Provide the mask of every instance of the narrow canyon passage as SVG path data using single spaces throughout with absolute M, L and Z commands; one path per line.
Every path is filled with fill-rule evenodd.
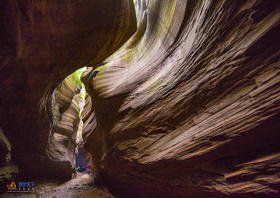
M 280 38 L 280 0 L 68 0 L 53 1 L 45 0 L 1 0 L 0 35 L 0 197 L 58 197 L 173 198 L 280 198 L 280 193 Z M 22 190 L 25 185 L 32 186 L 32 190 Z

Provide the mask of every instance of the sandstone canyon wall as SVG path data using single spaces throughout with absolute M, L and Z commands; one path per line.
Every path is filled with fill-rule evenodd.
M 47 176 L 65 177 L 64 173 L 69 176 L 70 167 L 66 168 L 70 163 L 64 160 L 65 163 L 56 163 L 48 169 L 44 166 L 52 162 L 45 154 L 45 149 L 48 142 L 50 125 L 49 121 L 50 115 L 50 103 L 53 90 L 71 73 L 90 62 L 95 65 L 114 52 L 134 33 L 136 28 L 134 7 L 132 2 L 124 0 L 111 0 L 93 1 L 75 0 L 65 1 L 29 0 L 25 1 L 17 0 L 13 1 L 3 0 L 0 4 L 1 9 L 0 64 L 0 127 L 10 143 L 12 162 L 18 166 L 21 173 L 32 178 L 35 174 Z M 57 155 L 50 158 L 56 160 L 61 156 Z M 6 153 L 1 153 L 1 159 L 6 156 Z M 64 93 L 71 99 L 72 95 Z M 68 92 L 73 88 L 69 87 Z
M 111 186 L 120 196 L 141 197 L 268 197 L 279 196 L 280 172 L 279 131 L 280 121 L 279 112 L 280 86 L 279 63 L 280 5 L 279 1 L 231 1 L 143 0 L 136 3 L 137 31 L 124 46 L 105 61 L 96 77 L 92 81 L 90 73 L 84 80 L 94 103 L 97 125 L 87 144 L 94 158 L 101 180 Z
M 63 176 L 73 148 L 69 143 L 77 130 L 79 109 L 76 104 L 80 86 L 72 85 L 73 81 L 61 81 L 77 69 L 85 65 L 89 66 L 82 78 L 87 92 L 85 108 L 82 113 L 83 124 L 83 135 L 88 151 L 92 154 L 95 170 L 98 175 L 98 181 L 108 186 L 117 197 L 153 198 L 162 197 L 278 197 L 280 189 L 280 147 L 279 143 L 280 111 L 280 66 L 280 2 L 276 0 L 135 0 L 135 13 L 132 0 L 57 1 L 14 1 L 2 0 L 1 4 L 0 69 L 0 128 L 4 131 L 0 138 L 1 163 L 7 164 L 9 160 L 18 165 L 20 173 L 39 175 L 42 162 L 50 163 L 52 168 L 44 169 L 47 175 Z

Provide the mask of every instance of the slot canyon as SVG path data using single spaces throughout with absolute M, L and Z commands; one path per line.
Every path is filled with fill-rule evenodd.
M 280 0 L 62 0 L 1 0 L 0 64 L 0 197 L 43 197 L 58 198 L 63 197 L 100 198 L 280 198 Z M 75 171 L 78 166 L 87 169 Z

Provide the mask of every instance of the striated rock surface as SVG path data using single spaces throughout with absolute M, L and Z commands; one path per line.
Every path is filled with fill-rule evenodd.
M 76 159 L 75 150 L 76 149 L 80 148 L 81 152 L 87 161 L 89 161 L 87 153 L 84 149 L 84 144 L 86 141 L 88 136 L 91 134 L 95 127 L 96 122 L 92 106 L 91 97 L 85 92 L 85 88 L 83 84 L 80 79 L 81 76 L 86 69 L 85 67 L 78 70 L 72 74 L 67 77 L 55 90 L 52 95 L 51 108 L 51 125 L 47 148 L 46 153 L 50 159 L 57 161 L 69 161 L 74 167 Z
M 280 2 L 275 0 L 229 1 L 141 0 L 136 2 L 137 31 L 123 47 L 103 62 L 96 77 L 91 79 L 95 74 L 93 70 L 84 80 L 88 91 L 92 97 L 97 124 L 95 129 L 87 143 L 88 148 L 94 157 L 94 161 L 101 180 L 111 186 L 120 196 L 129 197 L 253 197 L 278 197 L 280 189 L 280 148 L 279 143 L 280 111 L 280 70 L 279 66 L 280 50 Z
M 45 0 L 37 1 L 30 0 L 22 1 L 18 0 L 12 1 L 4 0 L 0 2 L 1 9 L 0 56 L 0 126 L 9 140 L 12 147 L 12 156 L 16 164 L 18 164 L 21 172 L 28 176 L 49 170 L 49 176 L 54 169 L 63 175 L 63 167 L 66 168 L 69 164 L 60 166 L 45 158 L 45 148 L 48 143 L 49 131 L 49 118 L 44 111 L 39 111 L 45 108 L 50 108 L 52 91 L 61 83 L 63 79 L 76 70 L 90 62 L 97 64 L 118 49 L 135 31 L 135 14 L 132 2 L 124 0 L 111 0 L 85 1 L 81 0 L 59 1 L 49 1 Z M 48 169 L 43 167 L 49 163 Z M 60 157 L 56 155 L 53 159 Z
M 1 0 L 0 59 L 0 125 L 6 136 L 0 135 L 1 157 L 1 179 L 3 170 L 11 175 L 6 165 L 10 156 L 19 169 L 21 178 L 30 178 L 54 176 L 58 179 L 64 179 L 70 176 L 74 159 L 73 155 L 75 146 L 86 146 L 93 156 L 94 168 L 99 177 L 97 181 L 107 184 L 117 197 L 153 198 L 160 197 L 174 198 L 183 197 L 280 197 L 280 147 L 279 143 L 280 111 L 280 39 L 280 4 L 278 0 L 199 0 L 195 1 L 179 0 L 101 0 L 87 1 L 75 0 L 65 1 Z M 86 91 L 84 105 L 80 105 L 81 85 L 71 78 L 62 80 L 83 65 L 92 66 L 83 75 Z M 85 152 L 81 160 L 91 161 L 90 156 Z

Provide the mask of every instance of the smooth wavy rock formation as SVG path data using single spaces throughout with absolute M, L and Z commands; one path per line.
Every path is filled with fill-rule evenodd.
M 116 197 L 142 198 L 233 197 L 239 198 L 256 197 L 280 197 L 280 74 L 280 0 L 70 0 L 66 1 L 30 0 L 1 0 L 0 35 L 0 149 L 0 184 L 17 171 L 16 166 L 9 166 L 9 163 L 18 165 L 20 177 L 29 181 L 40 177 L 46 178 L 51 176 L 60 179 L 70 178 L 76 144 L 80 144 L 86 163 L 92 158 L 83 149 L 83 145 L 92 154 L 97 180 L 108 187 Z M 83 66 L 89 66 L 81 77 L 86 89 L 83 109 L 80 105 L 81 85 L 74 80 L 64 78 Z M 2 170 L 10 176 L 4 175 Z
M 45 172 L 47 176 L 52 175 L 57 176 L 62 175 L 66 166 L 57 165 L 44 167 L 51 159 L 46 159 L 45 150 L 48 141 L 51 115 L 45 113 L 44 109 L 51 110 L 51 97 L 54 89 L 71 73 L 88 63 L 97 64 L 121 47 L 124 42 L 135 32 L 136 26 L 134 7 L 132 1 L 122 0 L 109 0 L 87 1 L 82 0 L 56 1 L 42 0 L 38 1 L 28 0 L 24 1 L 18 0 L 4 0 L 0 2 L 1 12 L 0 24 L 1 28 L 0 35 L 0 116 L 0 126 L 10 142 L 12 161 L 19 165 L 20 172 L 34 179 L 33 175 Z M 58 171 L 53 174 L 54 170 Z
M 280 147 L 279 142 L 280 112 L 280 70 L 279 66 L 280 48 L 280 7 L 280 1 L 250 0 L 226 1 L 146 0 L 136 1 L 137 31 L 120 50 L 104 61 L 96 77 L 92 81 L 90 73 L 84 81 L 93 101 L 97 125 L 87 144 L 93 156 L 101 180 L 111 186 L 120 196 L 141 197 L 267 197 L 279 196 L 280 176 Z
M 89 157 L 87 157 L 87 153 L 84 149 L 84 144 L 87 140 L 87 137 L 91 134 L 95 127 L 96 122 L 92 106 L 91 97 L 85 92 L 84 87 L 80 79 L 80 76 L 86 68 L 84 69 L 80 69 L 76 72 L 68 76 L 54 91 L 52 95 L 51 108 L 50 115 L 51 113 L 51 124 L 49 137 L 47 146 L 46 151 L 47 156 L 52 160 L 57 161 L 61 161 L 70 162 L 72 166 L 76 166 L 75 165 L 76 158 L 75 153 L 76 146 L 80 150 L 83 155 L 89 162 Z M 80 75 L 77 74 L 79 71 Z

